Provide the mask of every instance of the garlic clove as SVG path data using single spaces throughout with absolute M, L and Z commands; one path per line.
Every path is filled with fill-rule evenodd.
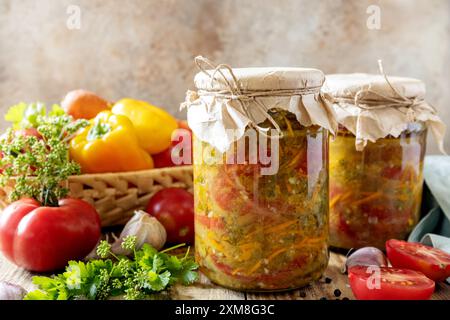
M 164 246 L 167 238 L 167 234 L 164 227 L 156 218 L 151 216 L 146 212 L 142 210 L 137 210 L 133 216 L 124 227 L 119 237 L 113 242 L 111 249 L 112 252 L 117 255 L 128 255 L 132 253 L 130 251 L 122 248 L 121 244 L 124 238 L 128 236 L 136 236 L 136 248 L 140 250 L 144 243 L 148 243 L 156 249 L 159 250 Z
M 21 286 L 10 283 L 9 282 L 1 281 L 0 284 L 0 300 L 22 300 L 23 298 L 27 293 L 27 291 L 22 287 Z

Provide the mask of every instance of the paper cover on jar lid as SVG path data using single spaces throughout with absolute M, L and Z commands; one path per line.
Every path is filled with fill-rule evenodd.
M 332 97 L 349 98 L 354 98 L 357 93 L 370 87 L 371 91 L 364 91 L 364 98 L 382 102 L 386 100 L 383 96 L 395 99 L 399 98 L 386 81 L 383 75 L 379 74 L 351 73 L 353 74 L 335 74 L 327 75 L 325 83 L 322 90 L 334 96 Z M 400 94 L 409 98 L 415 98 L 424 99 L 426 92 L 425 84 L 421 81 L 417 79 L 411 78 L 388 76 L 389 81 Z
M 241 89 L 245 91 L 272 90 L 276 90 L 306 88 L 321 88 L 325 79 L 323 72 L 317 69 L 307 68 L 277 67 L 272 68 L 264 67 L 262 68 L 233 68 L 233 73 L 238 81 Z M 218 72 L 213 75 L 214 70 L 204 70 L 206 71 L 197 73 L 194 79 L 194 83 L 197 89 L 202 90 L 214 91 L 227 90 L 228 88 L 227 84 Z M 228 81 L 233 81 L 232 76 L 227 72 L 222 73 Z M 211 76 L 215 76 L 213 81 L 211 81 Z
M 354 73 L 356 74 L 337 74 L 327 75 L 322 91 L 332 102 L 339 123 L 356 136 L 356 150 L 362 150 L 369 141 L 374 142 L 389 135 L 397 137 L 408 128 L 408 125 L 414 122 L 424 122 L 432 132 L 441 152 L 445 153 L 443 143 L 446 127 L 437 114 L 436 110 L 424 100 L 426 91 L 425 84 L 421 81 L 413 78 L 387 77 L 384 73 L 380 64 L 381 75 Z
M 304 126 L 319 125 L 334 133 L 337 128 L 337 124 L 332 106 L 321 96 L 320 89 L 324 81 L 324 76 L 321 70 L 305 68 L 243 68 L 233 69 L 226 65 L 215 65 L 203 57 L 196 57 L 196 63 L 201 71 L 195 77 L 195 83 L 198 91 L 187 91 L 185 102 L 181 104 L 181 108 L 188 108 L 187 115 L 189 126 L 197 137 L 202 141 L 207 142 L 222 152 L 226 152 L 232 143 L 242 137 L 247 127 L 252 125 L 258 130 L 258 125 L 266 120 L 272 120 L 267 110 L 275 108 L 287 110 L 295 114 L 299 122 Z M 205 69 L 205 64 L 209 69 Z

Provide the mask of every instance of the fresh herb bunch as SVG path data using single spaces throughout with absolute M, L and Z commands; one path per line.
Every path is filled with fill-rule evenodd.
M 180 257 L 166 253 L 181 246 L 181 245 L 164 250 L 160 252 L 148 244 L 144 244 L 141 249 L 136 250 L 136 236 L 127 236 L 122 243 L 122 248 L 134 251 L 134 260 L 124 256 L 115 256 L 111 251 L 111 245 L 106 241 L 102 241 L 97 248 L 97 254 L 101 257 L 111 256 L 115 259 L 101 259 L 84 262 L 70 261 L 64 273 L 50 277 L 37 276 L 33 277 L 33 282 L 39 289 L 28 293 L 24 299 L 29 300 L 58 300 L 91 299 L 103 300 L 111 297 L 124 295 L 128 300 L 144 299 L 150 295 L 164 290 L 176 283 L 188 285 L 196 281 L 198 277 L 196 270 L 198 266 L 189 255 L 189 250 Z
M 61 116 L 65 114 L 64 110 L 57 104 L 52 105 L 50 111 L 47 111 L 46 105 L 40 102 L 32 103 L 29 104 L 22 102 L 9 108 L 7 112 L 4 117 L 7 122 L 12 122 L 14 129 L 18 129 L 37 128 L 39 125 L 42 117 L 56 117 Z
M 88 125 L 88 120 L 73 120 L 73 118 L 63 113 L 59 106 L 54 105 L 48 114 L 44 104 L 32 104 L 28 105 L 20 104 L 11 108 L 5 117 L 9 121 L 13 122 L 13 126 L 2 137 L 0 141 L 0 151 L 1 155 L 0 164 L 2 171 L 0 178 L 0 184 L 4 186 L 11 180 L 15 180 L 15 188 L 10 196 L 10 200 L 14 201 L 24 197 L 31 197 L 37 200 L 44 206 L 58 206 L 58 199 L 65 197 L 69 191 L 62 184 L 69 176 L 80 172 L 80 166 L 69 158 L 69 141 L 78 130 Z M 36 135 L 17 134 L 18 129 L 36 129 Z

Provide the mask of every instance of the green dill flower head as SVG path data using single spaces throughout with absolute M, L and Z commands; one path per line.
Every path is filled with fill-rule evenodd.
M 121 279 L 116 279 L 118 278 L 114 279 L 113 279 L 112 283 L 112 287 L 115 289 L 122 289 L 123 285 L 123 283 L 119 280 Z
M 99 274 L 99 278 L 102 282 L 106 282 L 105 283 L 109 281 L 110 276 L 108 270 L 104 269 L 101 269 Z
M 132 268 L 132 262 L 126 258 L 122 258 L 118 261 L 117 265 L 117 269 L 120 270 L 121 273 L 125 275 L 128 275 Z
M 144 298 L 143 294 L 138 289 L 134 288 L 130 288 L 125 290 L 125 299 L 128 300 L 139 300 Z
M 136 240 L 137 242 L 136 236 L 129 235 L 124 238 L 121 245 L 123 249 L 129 250 L 131 251 L 135 249 L 136 245 Z
M 110 253 L 111 246 L 107 241 L 103 240 L 102 240 L 98 246 L 96 251 L 98 256 L 99 256 L 102 258 L 107 258 Z

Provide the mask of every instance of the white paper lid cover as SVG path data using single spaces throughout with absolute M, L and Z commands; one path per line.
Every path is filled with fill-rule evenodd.
M 328 93 L 334 97 L 343 98 L 349 98 L 353 97 L 361 90 L 370 87 L 372 91 L 379 93 L 379 95 L 371 95 L 369 91 L 366 93 L 365 98 L 371 98 L 375 100 L 381 100 L 380 94 L 392 98 L 399 98 L 389 85 L 383 75 L 377 74 L 355 73 L 349 74 L 331 74 L 326 76 L 326 80 L 321 91 Z M 412 99 L 417 98 L 422 99 L 425 97 L 426 89 L 425 84 L 420 80 L 412 78 L 389 76 L 388 78 L 391 85 L 402 95 Z
M 232 71 L 239 83 L 242 90 L 247 91 L 272 90 L 289 90 L 307 88 L 321 88 L 325 79 L 323 72 L 317 69 L 309 68 L 279 67 L 274 67 L 256 68 L 233 68 Z M 195 86 L 200 90 L 214 91 L 227 90 L 228 86 L 220 75 L 215 73 L 213 82 L 209 76 L 213 74 L 213 70 L 204 70 L 206 71 L 197 73 L 194 79 Z M 226 70 L 221 70 L 226 79 L 232 83 L 232 75 Z
M 354 134 L 356 138 L 355 143 L 357 150 L 362 150 L 366 145 L 368 141 L 374 142 L 389 135 L 397 137 L 408 128 L 409 124 L 415 122 L 424 122 L 434 135 L 440 150 L 444 153 L 443 143 L 446 127 L 437 114 L 436 109 L 425 101 L 426 88 L 424 83 L 417 79 L 384 75 L 380 61 L 380 75 L 359 73 L 347 74 L 335 74 L 327 75 L 321 91 L 332 101 L 338 123 Z

